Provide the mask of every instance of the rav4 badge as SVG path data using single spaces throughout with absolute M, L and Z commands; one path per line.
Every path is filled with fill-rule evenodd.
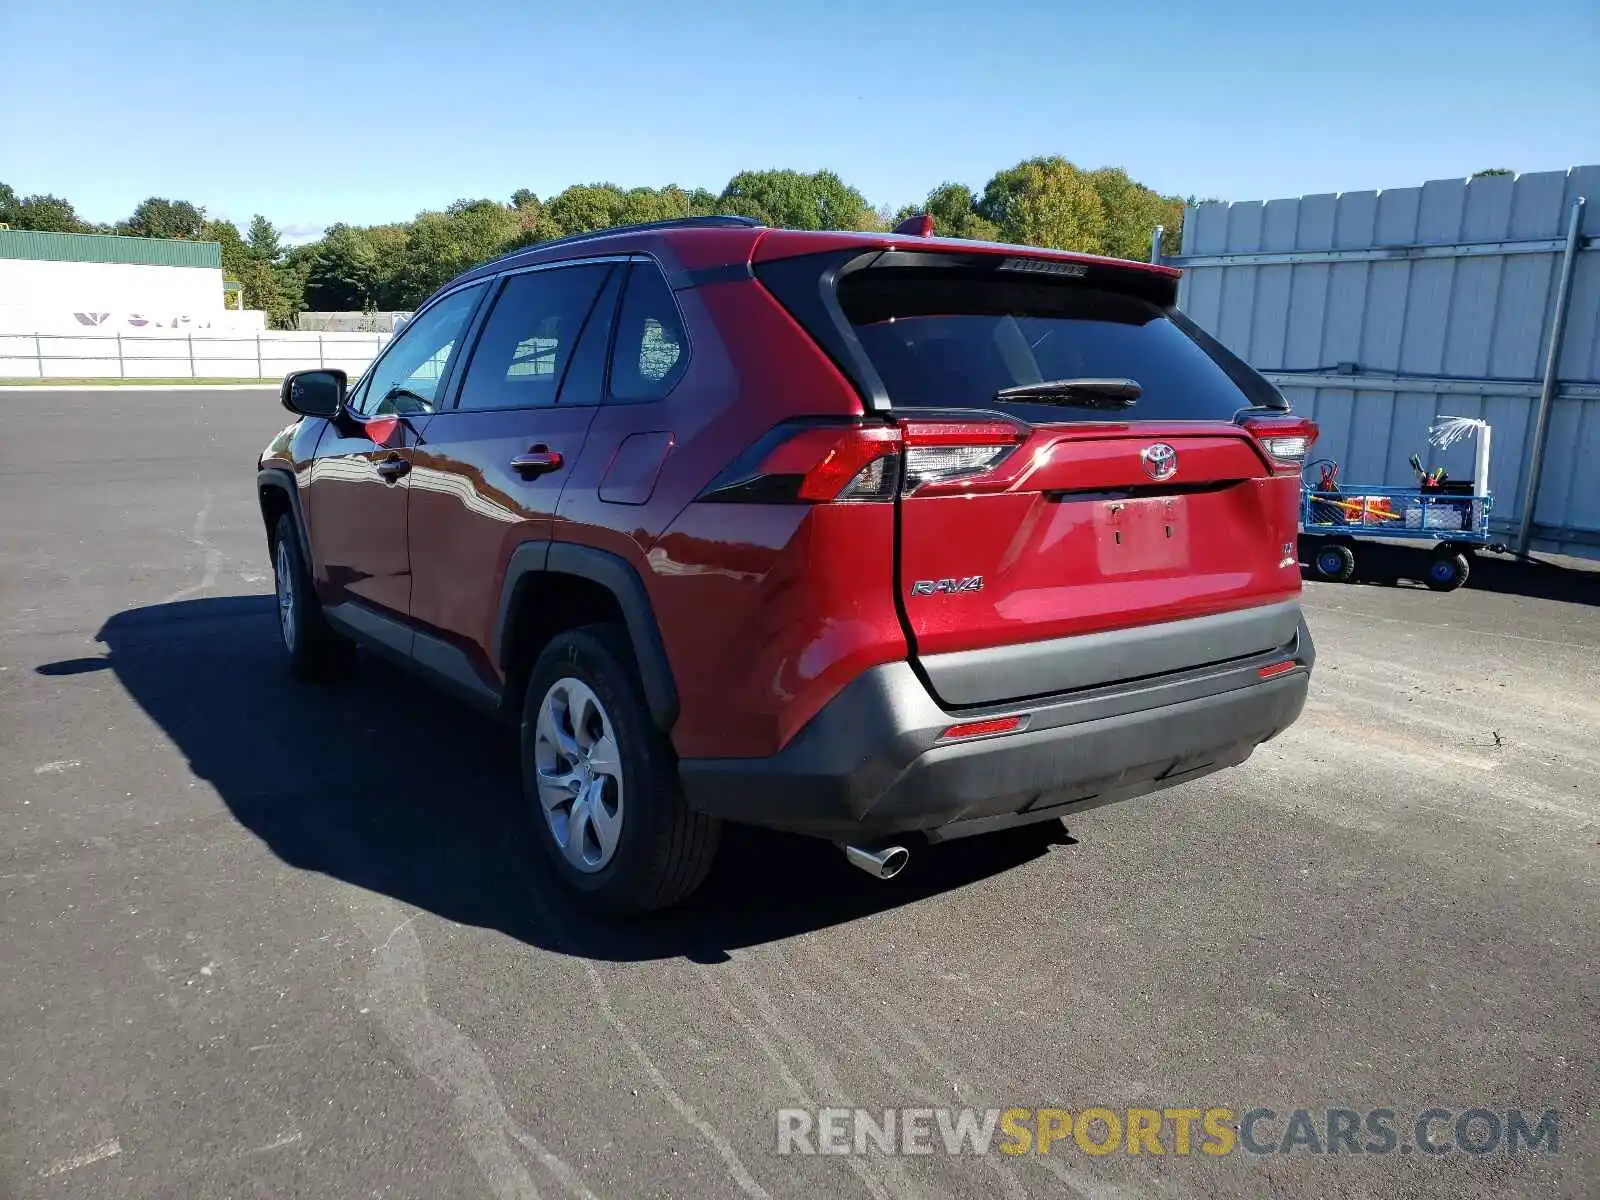
M 911 591 L 912 596 L 929 596 L 933 595 L 977 592 L 982 590 L 984 582 L 982 575 L 962 578 L 945 578 L 934 580 L 918 580 L 914 582 Z

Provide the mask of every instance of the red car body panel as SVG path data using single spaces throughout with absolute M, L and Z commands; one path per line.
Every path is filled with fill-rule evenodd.
M 803 256 L 843 255 L 854 266 L 882 252 L 946 253 L 989 270 L 1037 260 L 1059 277 L 1127 277 L 1145 303 L 1171 305 L 1177 270 L 1065 252 L 897 234 L 783 231 L 725 226 L 624 230 L 519 253 L 514 267 L 640 255 L 670 284 L 686 336 L 687 365 L 667 396 L 636 404 L 566 393 L 552 406 L 472 411 L 451 406 L 462 368 L 440 385 L 438 410 L 379 424 L 306 419 L 276 438 L 259 465 L 286 476 L 323 605 L 365 608 L 459 654 L 478 690 L 510 704 L 515 664 L 505 660 L 506 604 L 519 551 L 565 545 L 598 552 L 638 580 L 676 698 L 667 733 L 684 763 L 781 761 L 865 677 L 894 668 L 903 684 L 941 656 L 953 656 L 1039 644 L 1066 655 L 1070 640 L 1258 610 L 1293 601 L 1301 587 L 1294 556 L 1298 470 L 1273 461 L 1249 427 L 1227 420 L 1021 419 L 995 410 L 989 422 L 1016 422 L 1017 446 L 990 470 L 899 489 L 902 430 L 915 415 L 872 398 L 843 353 L 763 281 L 758 268 Z M 761 475 L 764 454 L 807 423 L 829 429 L 873 428 L 882 432 L 889 491 L 822 503 L 729 494 Z M 1001 719 L 948 720 L 992 737 L 1026 730 L 1040 697 L 1020 694 Z M 1299 711 L 1292 696 L 1253 726 L 1240 736 L 1261 740 Z M 1155 480 L 1142 456 L 1156 442 L 1176 450 L 1176 472 Z M 1292 660 L 1303 681 L 1275 676 L 1271 686 L 1300 689 L 1311 660 L 1309 638 Z M 541 455 L 553 469 L 513 467 L 513 458 Z M 1231 746 L 1216 762 L 1238 761 L 1255 740 Z M 972 416 L 955 411 L 936 418 L 956 431 Z M 504 264 L 488 264 L 463 279 L 491 279 Z M 485 320 L 479 312 L 463 335 L 470 344 Z M 649 649 L 632 629 L 642 669 Z M 1181 771 L 1208 769 L 1191 753 Z

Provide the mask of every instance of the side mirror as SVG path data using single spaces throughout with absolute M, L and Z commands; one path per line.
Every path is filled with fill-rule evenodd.
M 300 415 L 330 419 L 336 417 L 342 409 L 346 395 L 347 376 L 344 371 L 336 369 L 312 369 L 293 372 L 286 376 L 280 390 L 280 400 L 285 408 Z

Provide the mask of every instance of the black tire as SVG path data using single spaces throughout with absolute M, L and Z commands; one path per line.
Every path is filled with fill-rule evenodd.
M 1325 542 L 1315 548 L 1310 560 L 1312 573 L 1315 578 L 1329 582 L 1348 582 L 1353 578 L 1356 567 L 1356 559 L 1352 548 L 1342 543 Z
M 682 902 L 702 884 L 712 865 L 720 836 L 720 822 L 690 810 L 684 798 L 671 745 L 650 716 L 625 633 L 612 625 L 591 625 L 559 633 L 544 649 L 534 666 L 524 698 L 520 734 L 524 805 L 529 833 L 564 886 L 589 907 L 612 915 L 638 915 Z M 581 870 L 565 854 L 540 798 L 537 753 L 539 712 L 548 694 L 566 679 L 575 679 L 592 691 L 610 725 L 620 761 L 621 827 L 608 860 L 597 869 Z
M 333 677 L 347 668 L 353 653 L 353 645 L 329 626 L 324 616 L 302 553 L 295 526 L 289 514 L 281 516 L 275 528 L 271 547 L 274 567 L 276 613 L 290 671 L 298 678 L 312 680 Z M 290 598 L 289 617 L 284 616 L 284 598 L 286 590 Z
M 1447 548 L 1435 552 L 1430 561 L 1425 582 L 1430 589 L 1440 592 L 1455 591 L 1465 584 L 1470 574 L 1470 561 L 1464 553 Z

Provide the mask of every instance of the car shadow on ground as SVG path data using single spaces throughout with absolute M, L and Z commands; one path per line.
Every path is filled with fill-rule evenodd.
M 194 599 L 126 611 L 110 618 L 98 634 L 107 656 L 45 664 L 37 672 L 65 680 L 109 670 L 187 759 L 193 774 L 211 783 L 235 817 L 286 863 L 393 897 L 456 922 L 498 930 L 532 945 L 583 957 L 630 961 L 682 956 L 695 961 L 722 962 L 729 951 L 844 922 L 964 886 L 1073 842 L 1057 821 L 975 840 L 919 849 L 901 877 L 884 883 L 848 866 L 836 848 L 822 841 L 730 828 L 712 877 L 686 906 L 636 922 L 610 922 L 582 915 L 544 874 L 522 821 L 513 732 L 381 661 L 362 655 L 348 678 L 322 685 L 300 684 L 286 674 L 271 596 Z

